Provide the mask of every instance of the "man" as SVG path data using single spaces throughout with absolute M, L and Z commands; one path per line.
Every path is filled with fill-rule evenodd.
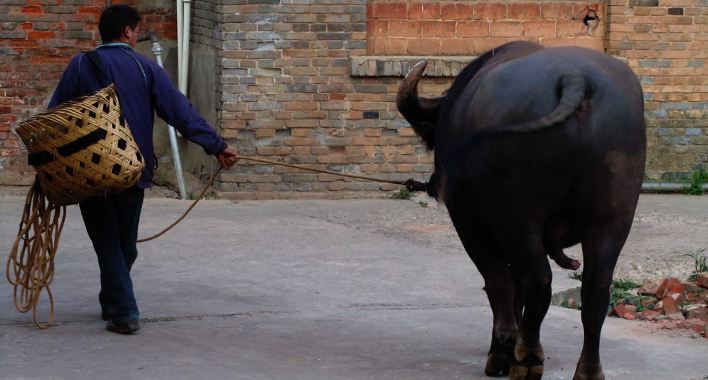
M 121 109 L 145 161 L 145 169 L 136 187 L 104 197 L 90 198 L 80 203 L 81 214 L 97 255 L 101 276 L 101 288 L 99 299 L 102 310 L 102 319 L 107 321 L 106 330 L 127 335 L 139 329 L 139 312 L 134 296 L 130 270 L 137 256 L 136 245 L 138 226 L 145 188 L 150 187 L 155 161 L 152 137 L 154 112 L 174 127 L 185 137 L 203 147 L 207 154 L 214 154 L 223 168 L 230 169 L 238 159 L 238 154 L 227 146 L 214 130 L 194 109 L 187 98 L 178 91 L 169 80 L 163 70 L 153 61 L 135 52 L 141 19 L 137 10 L 126 5 L 108 6 L 102 13 L 99 22 L 99 29 L 103 43 L 96 50 L 100 63 L 96 63 L 85 53 L 75 56 L 68 65 L 49 104 L 50 108 L 80 96 L 88 95 L 111 83 L 115 83 Z

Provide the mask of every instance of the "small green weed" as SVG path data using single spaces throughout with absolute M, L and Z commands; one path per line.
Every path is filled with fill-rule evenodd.
M 634 305 L 638 307 L 638 310 L 641 306 L 641 297 L 635 294 L 632 290 L 640 287 L 640 285 L 630 280 L 623 280 L 614 280 L 610 288 L 610 295 L 609 310 L 613 309 L 615 305 L 622 303 L 626 303 Z
M 212 191 L 210 191 L 205 194 L 202 199 L 207 200 L 216 199 L 216 192 Z M 196 193 L 189 192 L 187 195 L 187 200 L 197 200 L 197 198 L 199 194 L 194 194 Z
M 629 290 L 639 288 L 641 285 L 634 282 L 630 280 L 620 280 L 622 279 L 613 281 L 612 287 L 619 289 Z
M 393 193 L 391 196 L 392 199 L 403 200 L 407 200 L 411 198 L 412 194 L 411 192 L 404 188 L 401 189 Z
M 684 255 L 693 259 L 694 263 L 694 270 L 687 280 L 691 281 L 695 281 L 698 273 L 708 272 L 708 255 L 705 254 L 706 249 L 698 249 L 698 250 Z
M 685 182 L 682 192 L 683 194 L 694 195 L 703 195 L 704 192 L 702 188 L 702 184 L 708 183 L 708 173 L 702 166 L 698 169 L 693 171 L 689 177 Z

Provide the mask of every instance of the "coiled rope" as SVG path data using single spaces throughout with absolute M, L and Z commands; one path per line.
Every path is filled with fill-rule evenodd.
M 33 323 L 40 329 L 48 328 L 54 320 L 54 302 L 52 293 L 49 287 L 53 279 L 54 271 L 54 261 L 66 215 L 66 208 L 49 202 L 36 179 L 27 196 L 18 234 L 7 261 L 6 276 L 13 288 L 14 303 L 17 310 L 23 313 L 32 310 Z M 375 182 L 403 185 L 410 191 L 422 191 L 426 189 L 427 183 L 414 180 L 398 181 L 337 172 L 253 157 L 241 156 L 239 160 L 253 161 L 303 170 Z M 174 222 L 156 234 L 137 240 L 138 243 L 146 242 L 161 236 L 182 221 L 203 197 L 223 168 L 219 167 L 214 173 L 207 184 L 189 208 Z M 43 324 L 37 320 L 37 307 L 41 294 L 45 288 L 48 298 L 50 313 L 47 323 Z
M 13 288 L 13 297 L 15 306 L 22 314 L 31 310 L 34 324 L 41 329 L 48 327 L 54 321 L 54 307 L 53 296 L 49 286 L 52 281 L 54 273 L 54 260 L 58 247 L 61 233 L 66 217 L 66 211 L 65 206 L 57 206 L 48 201 L 41 189 L 36 179 L 27 196 L 17 238 L 8 257 L 6 269 L 6 276 Z M 45 288 L 49 302 L 49 318 L 46 324 L 39 323 L 37 316 L 37 307 L 41 294 Z

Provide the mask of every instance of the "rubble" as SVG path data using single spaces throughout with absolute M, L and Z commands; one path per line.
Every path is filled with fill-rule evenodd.
M 696 276 L 696 285 L 703 288 L 708 288 L 708 272 L 701 272 L 703 273 L 698 273 Z
M 682 282 L 675 278 L 665 278 L 644 283 L 635 291 L 636 295 L 618 300 L 608 315 L 630 320 L 634 319 L 659 323 L 661 329 L 677 329 L 690 331 L 697 336 L 708 338 L 708 273 L 698 273 L 695 282 Z

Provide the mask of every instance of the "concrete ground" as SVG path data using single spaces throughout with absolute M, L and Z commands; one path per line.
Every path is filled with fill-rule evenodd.
M 13 306 L 11 286 L 4 279 L 0 283 L 0 378 L 5 379 L 418 379 L 481 379 L 491 331 L 491 315 L 480 277 L 455 236 L 444 209 L 425 199 L 402 201 L 384 200 L 231 202 L 223 200 L 202 201 L 185 221 L 161 238 L 139 245 L 140 255 L 132 273 L 141 314 L 142 331 L 130 337 L 105 332 L 97 300 L 99 270 L 76 206 L 69 207 L 56 264 L 56 275 L 51 286 L 56 302 L 56 325 L 43 331 L 31 325 L 31 315 L 18 313 Z M 708 380 L 708 339 L 656 331 L 644 323 L 610 318 L 604 325 L 601 353 L 607 379 Z M 642 195 L 635 229 L 626 247 L 628 252 L 666 246 L 658 255 L 680 255 L 689 247 L 708 247 L 708 198 L 671 195 Z M 571 379 L 582 344 L 580 312 L 552 306 L 541 330 L 546 354 L 546 379 Z M 145 201 L 140 234 L 149 235 L 175 220 L 188 205 L 186 201 L 150 198 Z M 23 199 L 14 195 L 0 197 L 0 251 L 5 260 L 16 235 Z M 554 292 L 578 285 L 554 265 Z

